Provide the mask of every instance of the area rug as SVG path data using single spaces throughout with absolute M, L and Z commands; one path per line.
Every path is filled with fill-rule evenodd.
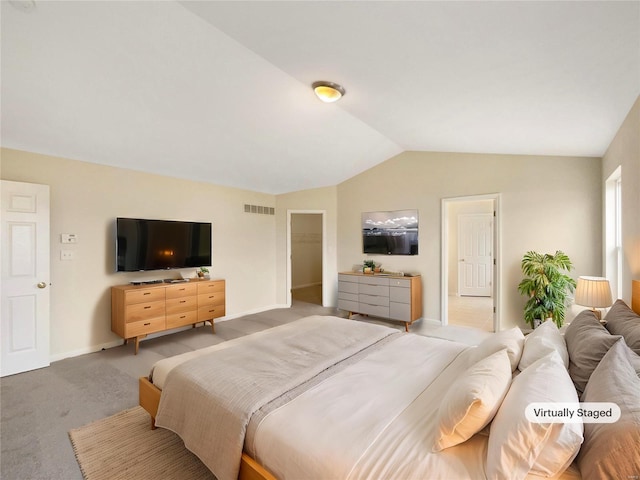
M 140 479 L 185 480 L 210 480 L 215 478 L 199 459 L 185 448 L 181 439 L 175 433 L 159 428 L 151 431 L 149 414 L 142 408 L 136 407 L 97 421 L 77 429 L 71 430 L 69 434 L 77 460 L 85 480 L 136 480 Z

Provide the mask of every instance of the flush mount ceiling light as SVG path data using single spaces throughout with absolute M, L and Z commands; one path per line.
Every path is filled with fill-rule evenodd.
M 332 82 L 324 81 L 318 81 L 311 84 L 317 97 L 322 101 L 326 103 L 331 103 L 336 101 L 340 99 L 346 92 L 344 88 L 338 84 Z

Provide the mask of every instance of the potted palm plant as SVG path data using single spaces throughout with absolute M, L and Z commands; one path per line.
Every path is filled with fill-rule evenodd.
M 548 318 L 552 318 L 559 328 L 564 324 L 566 299 L 569 293 L 574 291 L 576 284 L 575 280 L 566 274 L 573 268 L 571 260 L 564 252 L 558 251 L 554 254 L 541 254 L 530 250 L 524 256 L 521 263 L 521 269 L 525 276 L 518 286 L 519 293 L 528 297 L 524 310 L 525 321 L 534 328 Z

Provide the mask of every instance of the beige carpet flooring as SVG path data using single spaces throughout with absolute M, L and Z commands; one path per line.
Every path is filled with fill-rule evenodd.
M 77 429 L 71 430 L 69 434 L 78 463 L 86 480 L 135 480 L 154 479 L 191 480 L 215 480 L 215 476 L 209 471 L 199 459 L 185 448 L 181 439 L 171 431 L 163 429 L 150 430 L 150 418 L 147 412 L 140 407 L 134 407 Z

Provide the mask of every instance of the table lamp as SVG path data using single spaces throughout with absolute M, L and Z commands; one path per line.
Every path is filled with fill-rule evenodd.
M 577 283 L 575 299 L 575 303 L 579 305 L 590 307 L 598 319 L 601 320 L 601 311 L 596 309 L 609 307 L 613 304 L 609 282 L 606 278 L 587 276 L 580 276 Z

